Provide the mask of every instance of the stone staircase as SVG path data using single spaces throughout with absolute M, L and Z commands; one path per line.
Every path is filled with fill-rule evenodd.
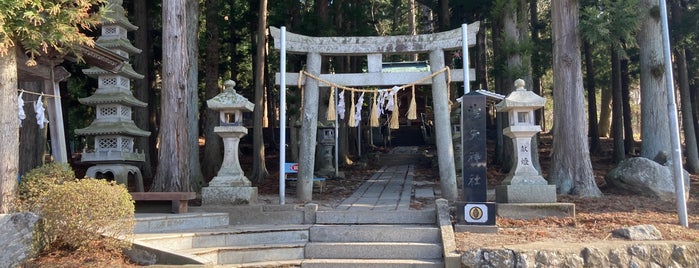
M 202 264 L 207 267 L 288 267 L 444 267 L 442 237 L 436 223 L 437 216 L 435 210 L 405 210 L 403 211 L 317 211 L 315 224 L 280 225 L 236 225 L 208 226 L 204 229 L 190 230 L 176 230 L 176 223 L 159 223 L 163 226 L 169 226 L 168 231 L 164 232 L 136 234 L 135 242 L 143 247 L 169 252 L 171 256 L 159 255 L 159 264 L 184 264 Z
M 443 253 L 439 228 L 432 225 L 385 225 L 374 224 L 370 225 L 316 225 L 310 228 L 310 241 L 305 248 L 305 258 L 301 267 L 445 267 L 442 259 Z

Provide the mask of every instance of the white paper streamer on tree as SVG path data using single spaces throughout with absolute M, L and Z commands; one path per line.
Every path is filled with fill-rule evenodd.
M 343 89 L 338 95 L 338 100 L 336 106 L 336 110 L 339 117 L 339 119 L 344 120 L 345 114 L 345 104 L 344 95 L 345 91 Z
M 361 113 L 363 105 L 364 99 L 364 92 L 362 92 L 357 101 L 355 111 L 355 117 L 356 123 L 358 126 L 361 120 Z
M 21 128 L 22 122 L 22 120 L 26 119 L 26 115 L 23 106 L 24 108 L 23 93 L 25 92 L 20 92 L 20 93 L 18 96 L 18 111 L 19 125 Z
M 44 96 L 39 96 L 39 97 L 36 102 L 35 101 L 34 108 L 36 113 L 37 125 L 38 123 L 40 129 L 43 129 L 46 123 L 50 123 L 49 122 L 45 117 L 45 109 L 43 106 L 43 102 L 42 97 Z

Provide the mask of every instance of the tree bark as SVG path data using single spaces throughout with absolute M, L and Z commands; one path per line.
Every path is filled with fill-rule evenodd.
M 134 44 L 137 48 L 141 49 L 141 53 L 134 55 L 134 70 L 138 73 L 144 75 L 144 79 L 137 79 L 133 81 L 134 93 L 134 97 L 143 102 L 148 103 L 150 107 L 156 105 L 150 103 L 150 90 L 149 86 L 151 81 L 150 71 L 151 48 L 151 41 L 149 33 L 151 28 L 149 23 L 150 19 L 146 3 L 146 1 L 133 1 L 134 23 L 140 28 L 134 34 Z M 145 161 L 140 168 L 143 178 L 153 178 L 153 172 L 151 162 L 150 137 L 136 137 L 135 141 L 137 149 L 144 150 Z M 138 128 L 151 131 L 151 136 L 156 135 L 154 129 L 151 129 L 149 107 L 133 107 L 134 111 L 133 116 L 134 122 Z
M 623 116 L 621 80 L 621 72 L 619 52 L 614 48 L 610 48 L 611 52 L 612 78 L 612 108 L 613 112 L 612 123 L 612 134 L 614 143 L 613 150 L 613 161 L 616 163 L 620 163 L 625 157 L 624 131 L 623 122 Z
M 601 151 L 597 119 L 596 89 L 595 86 L 595 75 L 594 73 L 592 49 L 588 42 L 584 42 L 583 46 L 585 58 L 585 72 L 587 92 L 587 101 L 588 105 L 587 109 L 588 113 L 588 135 L 590 142 L 590 154 L 597 154 Z
M 552 35 L 554 42 L 553 49 L 554 86 L 555 90 L 554 99 L 553 152 L 551 168 L 549 175 L 550 181 L 556 185 L 559 193 L 564 194 L 573 194 L 581 196 L 598 197 L 602 195 L 595 182 L 589 154 L 589 147 L 586 141 L 584 101 L 582 79 L 580 49 L 581 42 L 578 26 L 578 0 L 552 1 Z
M 640 30 L 637 36 L 640 52 L 640 76 L 641 100 L 643 105 L 641 107 L 641 114 L 642 126 L 641 135 L 643 139 L 641 149 L 641 156 L 646 158 L 653 159 L 660 153 L 666 153 L 669 162 L 671 157 L 670 150 L 671 150 L 667 105 L 667 93 L 665 89 L 665 79 L 663 63 L 663 52 L 661 26 L 658 10 L 658 2 L 654 0 L 640 0 L 639 5 L 642 20 Z
M 221 92 L 219 85 L 220 49 L 221 45 L 219 40 L 220 34 L 218 19 L 218 13 L 221 7 L 220 5 L 221 1 L 215 0 L 207 0 L 206 3 L 206 47 L 205 84 L 205 96 L 206 100 L 212 99 Z M 220 169 L 223 158 L 223 150 L 222 139 L 214 131 L 214 127 L 219 125 L 219 112 L 208 108 L 203 112 L 205 145 L 202 166 L 202 172 L 205 178 L 209 179 L 214 177 Z
M 0 106 L 4 110 L 0 115 L 0 149 L 0 184 L 0 214 L 5 214 L 15 212 L 17 208 L 17 193 L 19 157 L 19 126 L 17 96 L 18 81 L 17 72 L 17 58 L 14 47 L 9 49 L 6 54 L 0 54 L 0 93 Z
M 626 154 L 635 154 L 635 145 L 633 125 L 632 111 L 631 107 L 629 75 L 628 67 L 629 59 L 620 59 L 620 67 L 622 107 L 623 117 L 624 141 L 624 148 Z
M 689 87 L 688 74 L 685 51 L 685 48 L 679 48 L 675 50 L 675 56 L 677 68 L 677 77 L 681 99 L 682 116 L 683 130 L 684 128 L 685 154 L 686 158 L 685 167 L 690 173 L 695 174 L 699 173 L 699 154 L 697 146 L 697 141 L 692 137 L 696 137 L 694 125 L 694 117 L 692 113 L 692 106 Z
M 264 103 L 264 94 L 265 84 L 264 73 L 266 61 L 267 29 L 267 0 L 259 0 L 258 22 L 256 44 L 256 54 L 254 64 L 254 70 L 253 74 L 255 91 L 254 92 L 254 101 L 255 107 L 253 113 L 253 169 L 250 177 L 252 181 L 261 182 L 268 176 L 265 160 L 265 153 L 263 129 L 263 118 L 265 106 Z
M 503 162 L 506 157 L 504 151 L 504 138 L 503 129 L 507 126 L 503 126 L 507 121 L 505 113 L 499 113 L 496 117 L 496 138 L 494 162 L 502 165 Z M 491 24 L 492 42 L 493 51 L 502 51 L 503 46 L 501 29 L 502 25 L 502 19 L 496 17 Z M 496 92 L 503 95 L 507 94 L 505 87 L 506 83 L 504 77 L 505 77 L 504 72 L 501 68 L 496 67 L 493 73 L 494 79 L 494 88 Z M 494 66 L 502 66 L 505 62 L 503 53 L 497 53 L 494 56 Z M 505 172 L 508 170 L 500 170 Z
M 679 87 L 682 114 L 682 120 L 684 132 L 685 150 L 685 167 L 690 173 L 695 174 L 699 173 L 699 152 L 696 137 L 696 131 L 694 123 L 696 118 L 693 113 L 689 82 L 689 74 L 687 64 L 686 48 L 679 47 L 674 50 L 677 69 L 677 79 Z M 672 20 L 674 25 L 681 25 L 684 18 L 684 10 L 678 1 L 671 1 Z M 676 39 L 673 43 L 677 43 Z
M 505 72 L 505 79 L 503 87 L 501 91 L 503 95 L 507 95 L 514 90 L 513 84 L 515 80 L 523 77 L 522 71 L 524 67 L 522 54 L 515 48 L 521 45 L 520 40 L 521 40 L 518 21 L 518 3 L 511 2 L 510 4 L 506 4 L 502 12 L 503 20 L 503 27 L 504 31 L 503 42 L 505 48 L 510 48 L 510 51 L 505 52 L 507 65 Z M 509 152 L 513 152 L 513 143 L 511 139 L 505 138 L 503 145 L 503 150 L 506 156 L 502 158 L 501 167 L 504 172 L 508 172 L 513 168 L 515 155 Z M 505 122 L 509 121 L 507 113 L 501 113 L 502 120 Z M 504 128 L 508 127 L 506 122 L 501 127 Z M 526 86 L 530 85 L 525 82 Z
M 199 0 L 188 0 L 186 3 L 186 24 L 187 44 L 189 67 L 187 81 L 187 92 L 188 96 L 187 109 L 188 139 L 190 147 L 189 160 L 189 165 L 190 171 L 189 178 L 190 189 L 198 193 L 205 184 L 200 162 L 199 129 L 199 93 L 198 86 L 199 36 Z
M 607 89 L 603 88 L 601 91 L 600 110 L 599 123 L 598 121 L 599 137 L 610 137 L 611 131 L 611 124 L 612 108 L 611 110 L 612 102 L 612 96 L 613 94 L 611 88 Z
M 416 13 L 416 5 L 415 0 L 408 0 L 408 22 L 409 34 L 412 35 L 417 35 Z M 416 61 L 420 58 L 418 58 L 419 54 L 413 54 L 410 56 L 412 61 Z
M 191 148 L 188 134 L 190 113 L 188 107 L 190 94 L 188 80 L 190 63 L 189 59 L 187 25 L 187 0 L 174 0 L 163 2 L 163 50 L 161 107 L 160 144 L 158 167 L 151 191 L 156 192 L 167 192 L 190 191 L 189 179 L 190 173 L 189 159 Z

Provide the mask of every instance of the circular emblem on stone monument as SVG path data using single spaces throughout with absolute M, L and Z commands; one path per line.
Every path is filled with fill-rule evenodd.
M 464 207 L 464 220 L 468 223 L 483 223 L 487 222 L 488 218 L 488 207 L 484 204 L 466 204 Z

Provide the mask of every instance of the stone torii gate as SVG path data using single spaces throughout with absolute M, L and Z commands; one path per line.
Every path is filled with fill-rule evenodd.
M 428 53 L 431 72 L 436 73 L 445 68 L 444 52 L 463 48 L 461 28 L 448 31 L 431 34 L 372 37 L 313 37 L 290 33 L 285 34 L 285 46 L 286 52 L 306 55 L 306 72 L 323 80 L 349 87 L 364 87 L 371 86 L 386 87 L 410 84 L 432 75 L 432 79 L 428 79 L 416 84 L 425 85 L 432 85 L 432 93 L 436 142 L 437 148 L 441 190 L 444 198 L 455 202 L 458 196 L 451 131 L 449 99 L 446 72 L 435 74 L 410 72 L 382 73 L 382 55 L 387 54 L 405 54 Z M 305 86 L 304 94 L 301 133 L 297 190 L 297 199 L 311 202 L 317 128 L 317 114 L 319 99 L 319 81 L 312 79 L 302 79 L 301 83 Z M 321 74 L 321 61 L 323 56 L 367 56 L 368 70 L 363 73 Z M 476 35 L 479 27 L 479 21 L 468 25 L 467 42 L 469 47 L 475 46 Z M 280 28 L 270 27 L 271 34 L 274 39 L 275 49 L 282 50 L 281 32 Z M 299 73 L 287 73 L 285 77 L 286 82 L 284 86 L 297 86 L 299 81 Z M 464 82 L 463 70 L 458 69 L 449 71 L 451 82 Z M 280 85 L 281 74 L 277 73 L 274 84 Z

